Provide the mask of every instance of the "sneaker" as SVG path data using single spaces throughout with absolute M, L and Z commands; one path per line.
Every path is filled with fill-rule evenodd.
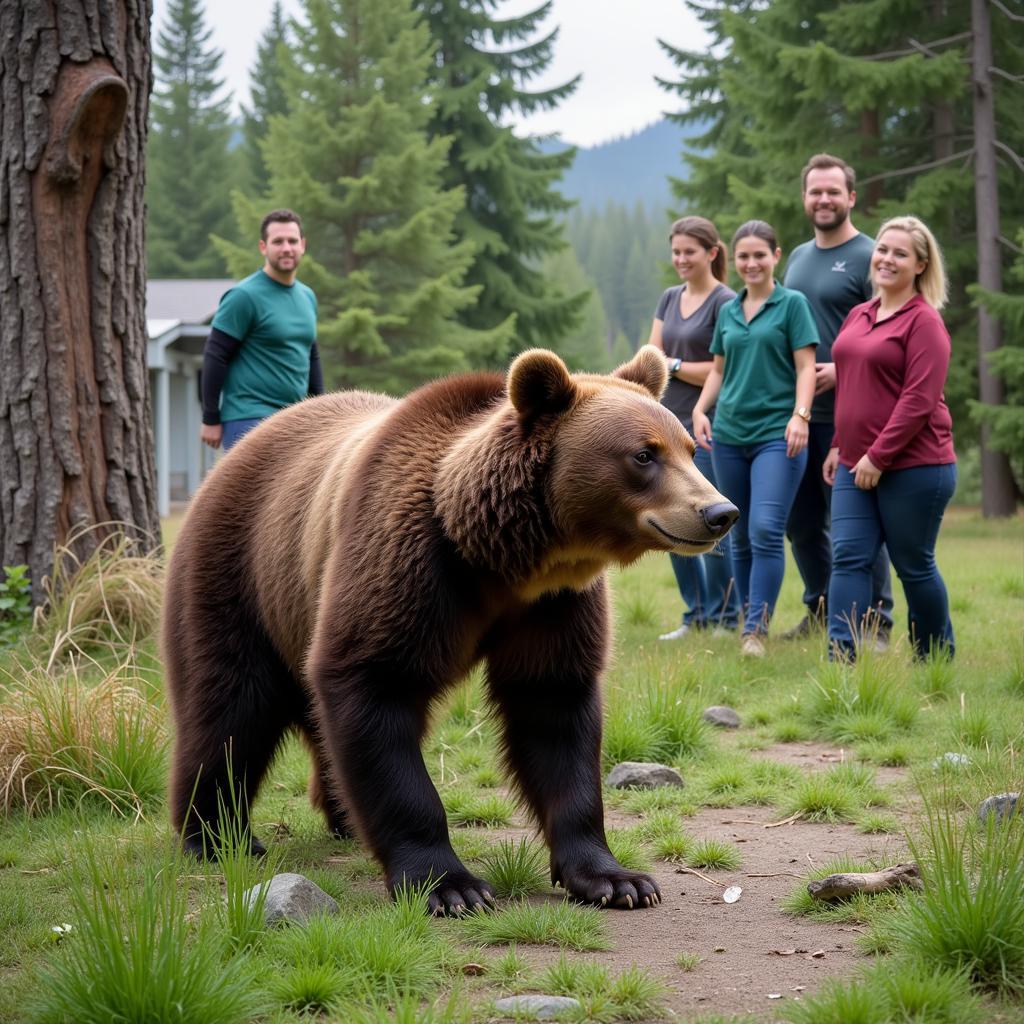
M 757 633 L 748 633 L 743 635 L 740 647 L 740 654 L 744 657 L 751 657 L 760 658 L 765 656 L 766 650 L 762 637 Z
M 659 640 L 666 641 L 671 641 L 680 639 L 690 632 L 692 627 L 688 624 L 684 623 L 675 629 L 659 636 Z
M 870 639 L 872 648 L 875 653 L 885 653 L 890 648 L 890 636 L 891 630 L 887 624 L 882 624 Z
M 718 625 L 713 628 L 711 635 L 714 638 L 731 637 L 735 636 L 738 626 L 726 626 Z

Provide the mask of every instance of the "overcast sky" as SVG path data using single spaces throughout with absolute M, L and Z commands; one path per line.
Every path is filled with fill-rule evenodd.
M 676 70 L 655 41 L 660 37 L 680 48 L 699 49 L 705 44 L 706 34 L 681 0 L 635 0 L 615 4 L 598 0 L 555 0 L 545 28 L 561 28 L 550 73 L 530 87 L 542 88 L 559 84 L 582 72 L 583 78 L 574 95 L 552 112 L 539 114 L 521 123 L 531 133 L 557 133 L 569 142 L 587 146 L 627 134 L 660 119 L 664 111 L 678 109 L 677 97 L 658 88 L 653 77 L 677 78 Z M 222 73 L 236 103 L 248 101 L 248 75 L 254 61 L 257 43 L 269 22 L 272 0 L 205 0 L 206 21 L 213 31 L 212 44 L 223 51 Z M 508 0 L 498 8 L 497 17 L 509 17 L 538 7 L 540 0 Z M 166 16 L 167 0 L 154 0 L 153 39 Z M 300 0 L 283 0 L 285 12 L 296 17 L 301 11 Z

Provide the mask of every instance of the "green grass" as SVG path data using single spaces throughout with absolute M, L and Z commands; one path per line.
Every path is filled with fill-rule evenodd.
M 538 903 L 517 903 L 496 912 L 477 915 L 460 922 L 460 931 L 468 940 L 486 945 L 514 943 L 528 945 L 552 945 L 581 951 L 610 949 L 604 915 L 594 908 L 578 906 L 567 901 Z
M 460 921 L 431 921 L 416 896 L 392 904 L 383 894 L 381 866 L 355 841 L 332 841 L 308 801 L 309 752 L 293 739 L 285 744 L 253 809 L 255 830 L 271 849 L 271 861 L 173 866 L 164 805 L 167 717 L 154 641 L 135 630 L 135 647 L 99 646 L 91 661 L 69 662 L 63 653 L 45 673 L 50 649 L 29 643 L 0 651 L 0 730 L 24 737 L 22 710 L 41 710 L 37 765 L 54 765 L 22 793 L 18 768 L 0 742 L 0 790 L 7 807 L 0 829 L 0 1021 L 116 1019 L 108 1008 L 88 1009 L 96 992 L 126 1019 L 158 1020 L 170 1004 L 176 1020 L 349 1021 L 360 1024 L 482 1024 L 498 994 L 574 989 L 584 1005 L 577 1019 L 621 1021 L 661 1003 L 644 971 L 613 972 L 593 954 L 612 947 L 620 920 L 629 924 L 629 957 L 646 964 L 652 939 L 681 902 L 668 886 L 665 906 L 630 917 L 555 900 L 547 891 L 547 849 L 540 840 L 498 837 L 490 830 L 532 824 L 513 802 L 479 670 L 438 708 L 424 747 L 424 760 L 451 816 L 453 846 L 471 868 L 516 899 L 501 910 Z M 677 767 L 685 788 L 605 792 L 605 806 L 615 815 L 610 844 L 631 867 L 692 865 L 711 874 L 749 867 L 753 847 L 711 842 L 689 819 L 701 808 L 769 806 L 768 812 L 716 812 L 716 816 L 775 821 L 797 812 L 878 835 L 871 845 L 897 859 L 917 858 L 931 887 L 816 906 L 797 885 L 785 910 L 856 931 L 838 940 L 880 960 L 879 970 L 823 987 L 812 974 L 800 1002 L 788 998 L 765 1012 L 805 1013 L 804 1022 L 887 1020 L 908 1024 L 1013 1020 L 1021 1005 L 1020 923 L 1007 886 L 1021 892 L 1019 824 L 988 834 L 973 814 L 985 796 L 1021 787 L 1024 711 L 1024 644 L 1020 637 L 1020 596 L 994 579 L 1020 556 L 1024 521 L 988 525 L 954 510 L 943 529 L 938 559 L 950 591 L 958 640 L 957 660 L 913 664 L 901 633 L 906 616 L 897 586 L 896 635 L 892 650 L 849 666 L 829 666 L 823 639 L 773 644 L 758 664 L 741 661 L 733 641 L 704 635 L 659 645 L 656 633 L 679 618 L 679 598 L 667 559 L 650 557 L 612 575 L 618 634 L 603 689 L 607 709 L 603 762 L 654 759 Z M 339 901 L 338 915 L 261 932 L 236 898 L 275 865 L 307 875 Z M 686 998 L 721 985 L 725 960 L 687 940 L 666 973 L 665 983 Z M 799 583 L 790 565 L 773 630 L 794 624 L 802 613 Z M 737 708 L 745 725 L 737 734 L 707 730 L 699 713 L 711 703 Z M 800 768 L 774 761 L 764 749 L 774 742 L 811 743 Z M 106 897 L 93 924 L 79 905 L 100 891 L 82 850 L 90 850 Z M 111 676 L 138 695 L 134 705 L 110 700 Z M 969 755 L 968 766 L 931 768 L 946 750 Z M 820 745 L 846 754 L 833 768 L 815 756 Z M 702 1022 L 725 1021 L 711 1001 Z M 895 861 L 880 860 L 849 864 L 864 870 Z M 74 926 L 65 936 L 50 930 L 65 921 Z M 554 972 L 561 950 L 570 967 Z
M 542 845 L 522 837 L 517 843 L 510 840 L 501 840 L 481 858 L 486 878 L 491 883 L 498 898 L 520 900 L 541 892 L 550 886 L 546 850 Z

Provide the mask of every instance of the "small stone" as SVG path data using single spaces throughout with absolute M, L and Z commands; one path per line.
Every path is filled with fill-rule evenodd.
M 475 963 L 465 963 L 462 968 L 462 973 L 467 976 L 482 976 L 487 973 L 485 964 Z
M 652 763 L 622 762 L 614 767 L 609 773 L 605 781 L 609 787 L 621 789 L 632 788 L 649 789 L 669 786 L 684 787 L 684 782 L 677 770 L 665 765 Z
M 702 718 L 711 725 L 721 728 L 735 729 L 740 727 L 741 720 L 738 714 L 733 708 L 726 706 L 710 706 L 704 710 Z
M 581 1005 L 579 1001 L 570 997 L 539 995 L 527 995 L 502 998 L 494 1002 L 495 1010 L 505 1015 L 520 1014 L 528 1014 L 537 1020 L 552 1020 L 569 1010 L 578 1009 Z
M 997 821 L 1008 819 L 1017 813 L 1021 813 L 1020 792 L 1007 792 L 1001 794 L 990 796 L 979 805 L 978 816 L 981 823 L 985 824 L 989 816 L 994 815 Z
M 339 910 L 337 902 L 310 880 L 302 875 L 293 873 L 282 873 L 274 876 L 269 882 L 252 888 L 244 894 L 251 907 L 262 889 L 266 887 L 266 896 L 264 904 L 264 921 L 268 925 L 283 921 L 303 923 L 317 913 L 337 914 Z
M 932 764 L 933 769 L 938 769 L 944 766 L 956 768 L 961 768 L 970 766 L 971 760 L 967 755 L 954 752 L 947 752 L 940 757 L 935 759 Z

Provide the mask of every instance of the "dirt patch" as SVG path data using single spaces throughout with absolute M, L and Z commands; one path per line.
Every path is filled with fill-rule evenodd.
M 678 874 L 673 866 L 658 862 L 653 873 L 662 889 L 664 904 L 651 912 L 612 912 L 608 916 L 615 951 L 592 956 L 618 970 L 634 962 L 664 979 L 669 987 L 668 1006 L 685 1019 L 707 1013 L 732 1014 L 747 1013 L 768 1021 L 782 1002 L 815 991 L 827 977 L 851 973 L 859 959 L 852 946 L 859 930 L 849 925 L 825 924 L 784 914 L 778 906 L 812 866 L 819 866 L 840 855 L 898 863 L 907 853 L 896 837 L 860 835 L 852 826 L 798 822 L 766 830 L 763 825 L 779 820 L 779 811 L 769 808 L 707 809 L 684 821 L 688 832 L 702 838 L 715 838 L 737 843 L 744 861 L 736 872 L 704 871 L 722 884 L 742 886 L 743 894 L 735 904 L 725 904 L 721 898 L 722 888 L 693 875 Z M 673 962 L 680 952 L 699 954 L 702 962 L 693 970 L 685 973 Z M 627 816 L 610 813 L 608 825 L 627 824 Z
M 828 977 L 850 975 L 864 959 L 854 951 L 854 941 L 862 929 L 846 924 L 822 923 L 784 913 L 779 905 L 811 870 L 841 855 L 893 865 L 907 858 L 907 852 L 898 836 L 861 834 L 851 825 L 798 821 L 772 828 L 764 828 L 783 817 L 776 807 L 706 809 L 681 821 L 687 832 L 700 839 L 715 838 L 737 844 L 743 862 L 737 871 L 703 870 L 719 886 L 659 860 L 651 870 L 663 892 L 663 904 L 654 910 L 605 912 L 613 949 L 603 953 L 569 954 L 602 963 L 617 972 L 635 964 L 663 980 L 667 987 L 666 1006 L 678 1017 L 661 1019 L 688 1020 L 708 1014 L 749 1014 L 759 1021 L 773 1021 L 780 1004 L 815 992 Z M 534 967 L 543 968 L 561 955 L 555 949 L 520 946 L 519 951 Z M 635 826 L 638 816 L 608 808 L 605 821 L 608 829 Z M 702 959 L 695 969 L 685 972 L 674 962 L 680 953 L 696 954 Z M 737 903 L 725 904 L 720 896 L 726 886 L 742 886 L 743 892 Z M 531 834 L 524 830 L 510 829 L 487 833 L 495 838 Z
M 853 760 L 850 750 L 837 746 L 814 741 L 799 741 L 790 743 L 775 743 L 747 751 L 753 757 L 798 766 L 809 771 L 822 770 L 838 764 Z M 874 766 L 876 781 L 883 786 L 898 784 L 906 780 L 908 776 L 907 768 Z M 736 741 L 743 733 L 727 732 L 720 736 L 723 746 L 736 746 Z

